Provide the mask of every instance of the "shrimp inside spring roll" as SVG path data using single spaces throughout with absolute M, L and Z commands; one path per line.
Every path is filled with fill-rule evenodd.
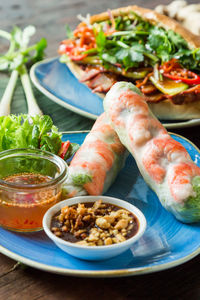
M 200 221 L 200 168 L 191 160 L 190 156 L 184 147 L 170 136 L 167 131 L 151 112 L 145 100 L 140 91 L 132 83 L 122 82 L 117 82 L 107 94 L 104 101 L 104 107 L 106 114 L 119 137 L 122 143 L 130 152 L 134 157 L 144 179 L 157 195 L 161 203 L 168 211 L 172 212 L 178 220 L 188 223 Z
M 113 182 L 124 163 L 126 155 L 125 147 L 122 145 L 116 133 L 108 121 L 104 112 L 97 120 L 89 134 L 86 137 L 84 142 L 73 158 L 69 168 L 69 175 L 63 187 L 63 196 L 70 197 L 90 194 L 91 195 L 100 195 L 108 189 Z

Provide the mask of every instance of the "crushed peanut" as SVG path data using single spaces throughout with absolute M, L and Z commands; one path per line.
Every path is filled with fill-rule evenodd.
M 130 212 L 115 205 L 107 203 L 103 203 L 100 199 L 93 203 L 83 203 L 81 204 L 63 207 L 59 213 L 54 216 L 51 223 L 51 231 L 57 236 L 67 241 L 81 245 L 90 246 L 97 246 L 110 245 L 122 242 L 136 234 L 138 227 L 138 222 L 136 217 Z

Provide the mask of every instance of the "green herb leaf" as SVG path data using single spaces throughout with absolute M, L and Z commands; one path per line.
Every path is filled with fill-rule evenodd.
M 39 148 L 40 135 L 40 131 L 38 125 L 34 125 L 32 130 L 32 134 L 30 139 L 30 143 L 29 141 L 31 147 L 35 148 Z
M 124 57 L 125 59 L 129 54 L 129 49 L 119 49 L 115 54 L 116 57 L 118 61 L 123 61 Z
M 67 54 L 63 54 L 60 58 L 61 59 L 59 59 L 61 63 L 69 63 L 71 60 Z
M 68 160 L 69 159 L 77 152 L 80 147 L 80 145 L 76 143 L 70 143 L 70 145 L 66 154 L 64 158 L 64 160 Z
M 81 186 L 82 186 L 87 183 L 92 181 L 92 177 L 88 175 L 84 174 L 78 174 L 80 175 L 72 176 L 72 178 L 74 185 Z
M 46 49 L 47 45 L 47 40 L 44 38 L 42 38 L 35 46 L 35 53 L 32 59 L 32 63 L 39 61 L 43 59 L 45 54 L 44 51 Z
M 83 63 L 102 65 L 108 69 L 112 65 L 117 63 L 121 64 L 121 68 L 126 70 L 137 67 L 153 67 L 157 63 L 161 64 L 162 63 L 168 61 L 173 58 L 178 58 L 183 67 L 200 71 L 200 49 L 189 49 L 187 42 L 178 34 L 171 30 L 167 31 L 163 28 L 149 23 L 133 12 L 132 12 L 127 16 L 120 16 L 114 19 L 116 31 L 108 36 L 103 30 L 111 25 L 110 20 L 93 24 L 93 30 L 94 30 L 97 48 L 85 52 L 90 55 L 82 59 Z M 61 58 L 61 62 L 68 62 L 68 58 L 63 56 Z M 95 56 L 89 56 L 91 55 L 95 53 Z
M 56 134 L 52 133 L 51 134 L 42 136 L 40 145 L 41 145 L 40 149 L 46 151 L 48 151 L 52 153 L 57 154 L 59 152 L 61 145 L 62 142 L 61 141 Z
M 156 52 L 157 56 L 161 59 L 162 62 L 167 61 L 171 59 L 172 47 L 172 46 L 168 38 L 167 32 L 164 29 L 156 27 L 153 27 L 153 29 L 151 29 L 150 34 L 148 38 L 148 44 L 149 48 Z
M 103 53 L 101 57 L 102 57 L 103 60 L 108 62 L 112 64 L 115 64 L 117 62 L 116 57 L 111 55 L 107 53 Z
M 171 30 L 170 30 L 167 32 L 169 40 L 178 48 L 187 48 L 187 42 L 178 34 Z
M 40 137 L 44 134 L 45 134 L 49 131 L 50 131 L 53 125 L 53 122 L 50 116 L 46 115 L 41 116 L 37 115 L 34 117 L 32 117 L 33 124 L 38 126 L 39 127 Z
M 132 61 L 135 62 L 141 62 L 145 59 L 144 58 L 143 54 L 144 48 L 143 46 L 138 44 L 139 45 L 134 45 L 130 48 L 129 53 Z
M 17 70 L 20 72 L 22 65 L 28 63 L 26 62 L 33 63 L 44 58 L 44 49 L 46 48 L 47 44 L 47 43 L 46 39 L 42 38 L 39 42 L 29 47 L 28 47 L 30 39 L 35 32 L 35 27 L 31 25 L 30 25 L 22 30 L 16 26 L 13 29 L 11 33 L 10 43 L 10 47 L 8 51 L 5 55 L 0 57 L 0 70 L 7 70 L 5 69 L 13 70 Z
M 31 122 L 28 115 L 22 115 L 18 116 L 12 115 L 6 116 L 0 117 L 0 151 L 17 148 L 40 148 L 44 150 L 49 151 L 56 154 L 59 152 L 61 145 L 61 135 L 58 130 L 53 124 L 52 119 L 48 116 L 39 116 L 33 117 Z
M 68 39 L 73 39 L 74 37 L 73 32 L 69 26 L 68 23 L 65 28 L 66 28 L 66 34 Z
M 9 63 L 6 57 L 0 57 L 0 70 L 2 71 L 3 70 L 7 70 L 9 66 Z
M 106 45 L 107 41 L 106 42 L 106 37 L 103 31 L 101 31 L 97 34 L 96 39 L 97 48 L 99 52 L 103 51 Z

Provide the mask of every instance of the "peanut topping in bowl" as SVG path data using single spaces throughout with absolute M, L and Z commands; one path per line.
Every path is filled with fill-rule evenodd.
M 101 199 L 100 199 L 92 203 L 91 202 L 81 203 L 75 205 L 63 207 L 60 212 L 53 217 L 51 223 L 51 231 L 57 236 L 69 242 L 75 243 L 86 246 L 99 246 L 115 244 L 122 242 L 132 237 L 137 233 L 139 226 L 137 218 L 130 211 L 109 203 L 103 203 Z

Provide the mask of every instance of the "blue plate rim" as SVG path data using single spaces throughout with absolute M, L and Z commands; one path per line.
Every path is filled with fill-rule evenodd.
M 58 59 L 55 57 L 53 58 L 46 59 L 36 63 L 31 67 L 30 72 L 30 76 L 31 80 L 37 89 L 50 99 L 54 101 L 56 103 L 78 114 L 94 120 L 96 120 L 98 116 L 87 112 L 78 108 L 67 103 L 61 99 L 54 95 L 44 87 L 40 84 L 35 73 L 35 69 L 41 64 L 50 62 L 56 60 L 54 59 Z
M 36 75 L 35 71 L 36 69 L 39 65 L 48 63 L 55 60 L 59 58 L 60 57 L 55 57 L 51 58 L 48 58 L 36 63 L 31 67 L 30 72 L 30 77 L 32 82 L 39 91 L 41 92 L 50 99 L 56 103 L 78 114 L 94 120 L 96 120 L 98 116 L 98 115 L 93 114 L 85 111 L 69 104 L 64 101 L 53 94 L 40 84 Z M 200 125 L 200 119 L 192 119 L 190 120 L 177 123 L 163 123 L 163 126 L 168 129 L 179 128 L 185 128 Z
M 58 274 L 63 275 L 77 276 L 84 277 L 123 277 L 127 276 L 145 274 L 152 273 L 169 269 L 175 267 L 184 263 L 190 260 L 200 254 L 200 248 L 195 250 L 195 251 L 184 257 L 177 260 L 171 262 L 149 267 L 132 268 L 128 269 L 112 270 L 101 271 L 85 270 L 68 269 L 57 267 L 50 266 L 45 264 L 39 263 L 35 261 L 16 254 L 11 251 L 0 245 L 0 252 L 5 255 L 15 260 L 40 270 Z
M 200 254 L 200 247 L 195 250 L 189 254 L 179 259 L 176 259 L 170 262 L 166 263 L 161 263 L 161 264 L 149 267 L 144 267 L 124 269 L 112 270 L 104 270 L 98 271 L 88 270 L 66 269 L 67 268 L 56 267 L 41 263 L 38 262 L 17 254 L 0 245 L 0 252 L 5 255 L 15 260 L 40 270 L 49 272 L 57 274 L 69 276 L 90 277 L 122 277 L 136 275 L 152 273 L 169 269 L 175 267 L 184 263 L 190 260 Z M 188 139 L 178 134 L 169 132 L 172 134 L 186 141 L 192 145 L 197 151 L 200 155 L 200 149 Z M 89 130 L 81 130 L 79 131 L 66 131 L 60 132 L 63 134 L 89 133 Z

